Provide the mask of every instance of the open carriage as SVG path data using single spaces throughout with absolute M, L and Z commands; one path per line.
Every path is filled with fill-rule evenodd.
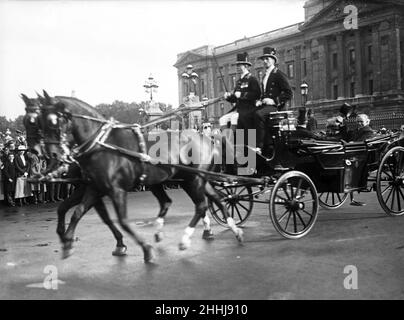
M 257 155 L 264 163 L 266 179 L 259 173 L 249 181 L 211 182 L 222 195 L 222 200 L 238 225 L 244 224 L 252 212 L 254 203 L 267 203 L 269 207 L 269 215 L 276 230 L 286 238 L 297 239 L 307 234 L 313 226 L 317 218 L 319 206 L 329 209 L 337 208 L 343 204 L 349 192 L 360 191 L 376 191 L 379 202 L 384 211 L 391 216 L 404 215 L 404 137 L 401 133 L 379 136 L 363 142 L 330 141 L 314 139 L 309 139 L 295 130 L 291 111 L 272 113 L 269 120 L 271 127 L 272 152 L 268 158 Z M 225 221 L 220 211 L 214 203 L 210 202 L 209 206 L 212 216 L 219 224 L 224 225 Z M 259 199 L 269 194 L 264 201 Z

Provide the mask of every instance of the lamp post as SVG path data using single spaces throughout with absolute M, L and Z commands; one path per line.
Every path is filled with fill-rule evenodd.
M 203 114 L 203 122 L 208 122 L 208 112 L 207 107 L 205 107 L 202 112 Z M 205 104 L 209 99 L 207 97 L 203 97 L 205 98 L 202 98 L 202 104 Z
M 188 94 L 191 94 L 192 91 L 196 96 L 196 83 L 198 78 L 199 80 L 199 76 L 193 69 L 193 67 L 191 64 L 187 65 L 186 70 L 182 73 L 181 77 L 188 82 Z
M 185 104 L 187 104 L 191 106 L 196 103 L 199 103 L 199 98 L 197 95 L 197 80 L 199 79 L 199 75 L 194 71 L 193 66 L 190 64 L 186 66 L 186 70 L 181 74 L 182 80 L 183 78 L 186 84 L 187 82 L 188 88 L 188 89 L 186 93 L 187 95 L 184 100 Z M 195 112 L 191 112 L 188 117 L 188 128 L 193 128 L 197 121 L 196 117 L 197 119 L 196 111 Z M 200 116 L 200 114 L 199 110 L 198 112 Z M 186 126 L 186 123 L 183 124 Z
M 308 89 L 309 87 L 308 85 L 304 80 L 300 87 L 301 91 L 301 94 L 303 98 L 303 106 L 306 106 L 308 93 Z
M 150 74 L 147 80 L 146 80 L 144 85 L 146 93 L 150 93 L 150 101 L 154 100 L 153 99 L 153 92 L 156 92 L 158 87 L 156 80 L 155 80 L 151 74 Z

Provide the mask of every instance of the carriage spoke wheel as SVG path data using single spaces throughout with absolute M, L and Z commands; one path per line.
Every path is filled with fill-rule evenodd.
M 391 149 L 384 155 L 377 171 L 376 184 L 376 191 L 379 202 L 384 211 L 389 215 L 394 216 L 399 216 L 404 214 L 404 147 L 399 146 Z
M 322 208 L 327 209 L 336 209 L 342 206 L 346 200 L 348 196 L 348 193 L 325 192 L 324 192 L 319 195 L 319 203 Z
M 270 198 L 269 211 L 270 217 L 275 228 L 282 236 L 291 239 L 297 239 L 306 235 L 313 227 L 318 215 L 318 195 L 314 184 L 306 174 L 298 171 L 290 171 L 280 177 L 274 186 Z
M 211 182 L 212 185 L 221 197 L 221 201 L 227 209 L 229 216 L 233 218 L 237 226 L 240 226 L 244 224 L 252 212 L 253 204 L 252 188 L 250 186 L 222 185 L 215 183 Z M 217 223 L 223 226 L 228 227 L 227 222 L 221 209 L 214 202 L 209 199 L 208 204 L 209 209 L 212 216 Z

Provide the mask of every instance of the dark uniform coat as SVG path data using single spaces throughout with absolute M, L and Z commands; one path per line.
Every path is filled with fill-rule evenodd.
M 254 113 L 256 109 L 256 101 L 260 98 L 261 94 L 260 85 L 257 79 L 250 74 L 252 73 L 247 73 L 244 77 L 237 80 L 235 88 L 233 92 L 226 100 L 232 103 L 236 103 L 235 107 L 239 115 L 238 121 L 237 128 L 242 129 L 251 129 L 255 128 L 254 123 Z M 236 98 L 235 94 L 236 90 L 241 92 L 240 98 Z
M 261 91 L 262 89 L 261 99 L 270 98 L 274 100 L 278 111 L 284 110 L 287 102 L 292 98 L 293 94 L 290 86 L 287 79 L 286 75 L 279 70 L 276 66 L 271 72 L 267 80 L 266 86 L 264 92 L 264 83 L 261 83 L 262 86 Z

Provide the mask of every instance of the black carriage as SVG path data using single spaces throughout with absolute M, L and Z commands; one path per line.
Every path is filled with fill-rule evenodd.
M 269 207 L 269 215 L 276 230 L 286 238 L 295 239 L 302 237 L 311 230 L 317 218 L 319 206 L 328 209 L 338 208 L 343 204 L 349 192 L 363 192 L 376 191 L 380 205 L 388 215 L 397 216 L 404 214 L 404 137 L 401 132 L 380 136 L 361 142 L 329 141 L 302 137 L 295 129 L 291 111 L 272 113 L 270 117 L 270 139 L 272 143 L 272 150 L 269 158 L 257 154 L 258 158 L 264 161 L 265 172 L 256 174 L 250 181 L 246 178 L 229 182 L 213 181 L 216 190 L 220 192 L 230 214 L 238 225 L 243 225 L 251 214 L 255 202 L 267 203 Z M 221 225 L 227 224 L 217 206 L 210 202 L 209 209 L 214 219 Z M 269 194 L 269 199 L 260 200 L 261 196 Z

